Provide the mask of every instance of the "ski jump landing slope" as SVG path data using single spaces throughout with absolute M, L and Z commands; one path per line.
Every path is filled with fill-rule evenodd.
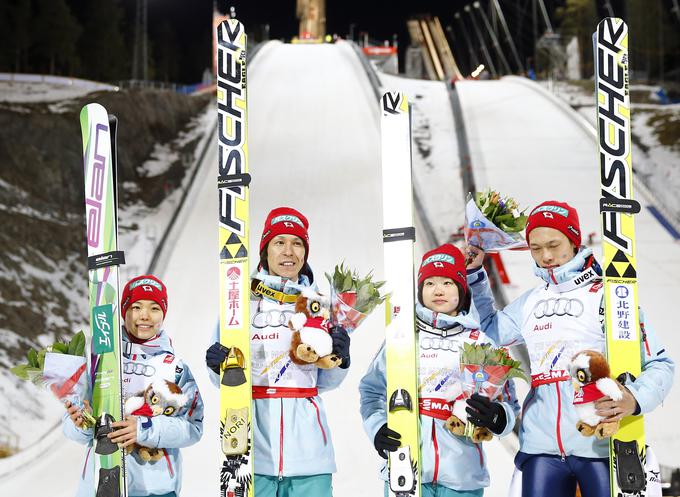
M 524 78 L 508 77 L 495 81 L 467 81 L 457 83 L 467 130 L 473 169 L 478 189 L 492 187 L 507 195 L 512 195 L 524 206 L 532 208 L 542 201 L 551 199 L 567 201 L 578 209 L 584 241 L 593 232 L 592 249 L 601 261 L 600 220 L 598 209 L 600 193 L 599 163 L 594 131 L 591 124 L 538 85 Z M 640 304 L 645 313 L 646 324 L 655 330 L 672 357 L 677 361 L 680 357 L 680 341 L 677 335 L 677 299 L 680 294 L 680 246 L 647 209 L 655 202 L 653 197 L 637 180 L 633 186 L 635 198 L 642 204 L 642 212 L 635 217 Z M 663 406 L 646 417 L 647 441 L 654 449 L 661 464 L 676 467 L 680 437 L 674 418 L 680 405 L 679 371 L 676 367 L 675 386 Z M 512 284 L 506 291 L 510 300 L 539 283 L 531 270 L 530 255 L 526 252 L 504 252 L 502 256 Z
M 249 139 L 251 184 L 251 265 L 258 263 L 259 237 L 266 214 L 275 206 L 290 205 L 302 211 L 310 220 L 310 245 L 309 260 L 321 289 L 327 290 L 324 273 L 343 260 L 363 273 L 375 268 L 378 278 L 382 273 L 382 208 L 380 187 L 379 122 L 378 104 L 359 60 L 348 44 L 303 46 L 272 42 L 261 49 L 249 70 Z M 183 496 L 218 496 L 218 392 L 209 381 L 203 360 L 218 317 L 217 174 L 217 146 L 208 152 L 181 217 L 178 230 L 163 266 L 157 271 L 169 287 L 169 311 L 165 324 L 179 355 L 187 361 L 197 379 L 206 406 L 205 433 L 201 443 L 183 450 Z M 378 457 L 362 429 L 357 385 L 383 339 L 383 313 L 378 309 L 352 339 L 352 368 L 341 388 L 322 396 L 329 416 L 339 471 L 334 478 L 335 496 L 381 496 L 382 487 L 377 478 Z M 0 495 L 9 497 L 32 496 L 72 497 L 86 451 L 68 440 L 59 443 L 59 433 L 54 434 L 57 442 L 40 454 L 40 458 L 0 479 Z

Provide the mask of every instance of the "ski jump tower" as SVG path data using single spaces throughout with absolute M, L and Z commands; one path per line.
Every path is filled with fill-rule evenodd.
M 325 0 L 297 0 L 296 14 L 300 21 L 299 32 L 299 40 L 323 40 L 326 34 Z

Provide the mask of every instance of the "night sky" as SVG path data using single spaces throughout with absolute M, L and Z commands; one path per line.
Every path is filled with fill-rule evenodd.
M 410 43 L 405 20 L 421 14 L 439 15 L 443 26 L 453 25 L 453 36 L 463 40 L 453 17 L 454 12 L 461 11 L 465 5 L 472 4 L 472 0 L 326 0 L 327 31 L 345 37 L 350 32 L 350 24 L 354 23 L 355 36 L 366 30 L 373 40 L 391 40 L 393 35 L 397 34 L 401 50 Z M 186 83 L 200 80 L 203 69 L 210 65 L 211 21 L 213 0 L 149 0 L 149 36 L 154 37 L 154 29 L 163 19 L 167 19 L 174 28 L 180 47 L 181 72 L 180 77 Z M 249 32 L 262 33 L 264 24 L 268 24 L 270 37 L 288 40 L 297 34 L 299 24 L 295 14 L 296 0 L 235 0 L 230 2 L 218 1 L 218 8 L 225 13 L 232 4 L 236 8 L 237 18 L 246 25 Z M 501 5 L 520 50 L 533 44 L 531 9 L 532 0 L 500 0 Z M 564 0 L 544 0 L 551 17 L 556 7 L 564 4 Z M 124 0 L 130 23 L 133 19 L 135 0 Z M 460 41 L 454 48 L 454 56 L 460 48 Z M 613 0 L 614 8 L 623 1 Z M 487 6 L 490 0 L 481 0 L 482 5 Z M 544 27 L 541 21 L 538 28 L 542 32 Z

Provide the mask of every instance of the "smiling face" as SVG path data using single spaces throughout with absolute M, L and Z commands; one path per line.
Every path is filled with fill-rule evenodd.
M 553 228 L 545 227 L 537 227 L 531 231 L 529 242 L 532 257 L 540 267 L 548 269 L 560 266 L 571 260 L 574 256 L 576 252 L 574 244 L 561 232 Z
M 458 288 L 454 281 L 450 278 L 438 276 L 428 277 L 423 283 L 422 292 L 423 305 L 432 311 L 446 314 L 454 316 L 457 315 L 457 310 L 460 300 Z
M 151 300 L 138 300 L 130 305 L 125 315 L 125 327 L 128 333 L 140 340 L 147 340 L 156 336 L 161 330 L 164 318 L 163 312 L 159 304 Z
M 267 244 L 267 258 L 268 270 L 270 274 L 278 276 L 296 281 L 305 261 L 305 247 L 302 239 L 296 236 L 283 234 L 275 237 Z

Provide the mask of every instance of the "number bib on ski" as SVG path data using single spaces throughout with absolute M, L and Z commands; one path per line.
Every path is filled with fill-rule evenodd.
M 421 329 L 419 333 L 419 388 L 420 414 L 444 420 L 448 419 L 451 415 L 452 401 L 461 396 L 462 390 L 459 382 L 460 360 L 460 350 L 465 342 L 470 343 L 488 343 L 488 337 L 478 330 L 468 330 L 461 327 L 456 327 L 451 330 L 447 330 L 446 336 L 430 333 Z
M 529 352 L 533 386 L 569 379 L 568 367 L 572 358 L 577 352 L 587 349 L 604 352 L 605 338 L 600 321 L 599 311 L 602 296 L 601 283 L 595 283 L 573 289 L 567 292 L 559 293 L 550 288 L 536 289 L 528 298 L 524 307 L 524 321 L 522 325 L 522 334 Z
M 294 312 L 295 304 L 281 304 L 264 299 L 251 301 L 251 328 L 250 335 L 251 347 L 252 383 L 254 387 L 272 387 L 298 389 L 312 389 L 316 387 L 318 368 L 313 364 L 301 366 L 292 362 L 290 356 L 291 343 L 293 332 L 287 325 Z
M 131 345 L 131 354 L 124 354 L 123 359 L 123 390 L 126 398 L 133 396 L 143 391 L 154 381 L 161 379 L 176 383 L 176 371 L 179 361 L 173 354 L 166 353 L 150 356 L 136 352 L 134 344 L 128 344 L 125 345 Z

